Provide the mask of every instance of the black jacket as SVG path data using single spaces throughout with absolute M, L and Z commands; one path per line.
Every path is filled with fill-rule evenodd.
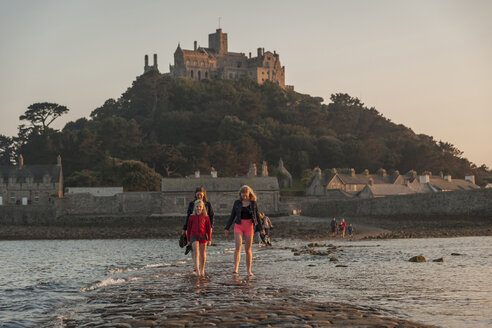
M 241 224 L 241 218 L 242 200 L 236 200 L 233 205 L 232 211 L 228 221 L 224 229 L 228 231 L 234 221 L 237 224 Z M 255 201 L 251 201 L 250 212 L 251 210 L 252 219 L 255 231 L 259 231 L 263 230 L 263 225 L 260 218 L 257 204 Z
M 206 210 L 210 220 L 210 223 L 212 230 L 214 226 L 214 211 L 212 206 L 210 202 L 206 201 L 204 201 Z M 194 207 L 194 202 L 196 201 L 191 201 L 189 204 L 187 212 L 187 215 L 185 223 L 183 227 L 183 230 L 187 230 L 188 220 L 189 222 L 189 216 L 193 213 Z

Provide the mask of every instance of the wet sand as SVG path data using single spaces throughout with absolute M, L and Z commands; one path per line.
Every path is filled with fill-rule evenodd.
M 68 328 L 83 327 L 123 327 L 127 328 L 140 327 L 409 327 L 434 327 L 395 317 L 377 308 L 342 303 L 306 301 L 316 296 L 311 292 L 300 289 L 293 290 L 269 284 L 269 277 L 262 275 L 247 277 L 241 271 L 238 276 L 231 273 L 231 254 L 219 257 L 215 256 L 213 262 L 207 264 L 207 277 L 196 277 L 191 270 L 191 263 L 172 266 L 157 270 L 124 284 L 107 286 L 102 288 L 88 291 L 86 304 L 69 309 L 69 315 L 61 315 L 58 324 Z M 51 327 L 49 322 L 45 327 Z
M 362 218 L 346 218 L 346 222 L 354 224 L 354 239 L 373 238 L 419 238 L 473 236 L 492 236 L 492 218 L 482 217 L 448 217 L 418 218 L 414 217 Z M 105 225 L 103 221 L 97 226 L 0 226 L 0 240 L 49 239 L 98 239 L 143 238 L 178 238 L 185 218 L 165 218 L 149 223 L 139 224 Z M 333 237 L 331 233 L 330 222 L 331 218 L 317 218 L 300 216 L 271 217 L 274 228 L 272 232 L 272 238 L 284 238 L 312 240 L 341 239 L 340 235 Z M 223 239 L 223 228 L 226 222 L 226 218 L 217 218 L 215 224 L 214 239 Z M 338 222 L 342 218 L 337 218 Z

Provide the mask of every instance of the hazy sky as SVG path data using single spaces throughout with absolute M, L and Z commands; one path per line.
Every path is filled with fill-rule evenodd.
M 17 135 L 18 118 L 31 103 L 46 101 L 67 105 L 71 112 L 55 121 L 54 128 L 61 128 L 68 121 L 87 116 L 109 98 L 118 98 L 143 71 L 144 55 L 157 53 L 160 72 L 168 72 L 178 41 L 184 49 L 192 49 L 194 39 L 202 46 L 208 46 L 208 34 L 214 32 L 221 16 L 221 26 L 228 37 L 230 51 L 255 54 L 258 47 L 279 52 L 281 62 L 286 68 L 286 83 L 294 85 L 297 92 L 323 97 L 327 103 L 331 94 L 341 92 L 358 97 L 368 106 L 374 107 L 393 122 L 410 127 L 414 132 L 432 135 L 435 139 L 450 142 L 464 152 L 464 156 L 478 165 L 492 166 L 492 1 L 435 1 L 431 0 L 411 1 L 297 1 L 156 1 L 88 0 L 82 1 L 0 0 L 0 135 Z

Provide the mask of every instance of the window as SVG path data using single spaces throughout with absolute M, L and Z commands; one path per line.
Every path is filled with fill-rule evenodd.
M 189 66 L 190 65 L 190 61 L 188 60 L 186 60 L 186 65 Z
M 198 80 L 201 80 L 201 71 L 198 71 Z
M 205 72 L 205 78 L 208 78 L 208 72 Z
M 204 67 L 205 65 L 203 61 L 201 61 L 201 67 Z
M 194 76 L 194 73 L 192 69 L 190 73 L 191 73 L 191 78 L 195 77 Z
M 183 206 L 185 205 L 185 201 L 184 197 L 176 197 L 175 200 L 175 204 L 179 206 Z
M 194 66 L 198 66 L 198 64 L 196 60 L 194 62 Z

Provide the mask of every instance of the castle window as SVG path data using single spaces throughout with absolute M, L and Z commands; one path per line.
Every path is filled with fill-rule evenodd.
M 194 73 L 192 69 L 190 72 L 191 76 L 192 79 L 194 77 Z
M 205 72 L 205 78 L 208 78 L 208 72 Z
M 201 71 L 198 71 L 198 80 L 201 80 Z

